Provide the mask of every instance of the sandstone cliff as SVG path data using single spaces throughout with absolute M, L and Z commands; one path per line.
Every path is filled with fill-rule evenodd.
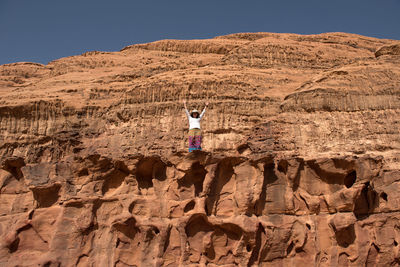
M 119 52 L 88 52 L 82 55 L 59 59 L 44 65 L 33 63 L 14 63 L 0 66 L 0 266 L 297 266 L 310 265 L 321 266 L 400 265 L 400 203 L 397 199 L 400 186 L 400 115 L 400 42 L 342 33 L 307 35 L 260 33 L 240 33 L 203 40 L 165 40 L 125 47 Z M 188 154 L 186 140 L 187 123 L 182 108 L 182 99 L 189 99 L 189 107 L 201 109 L 207 100 L 211 103 L 202 122 L 205 152 Z

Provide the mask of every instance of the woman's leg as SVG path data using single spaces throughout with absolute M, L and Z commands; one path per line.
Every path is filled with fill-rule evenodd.
M 193 129 L 191 129 L 189 130 L 188 139 L 188 144 L 189 152 L 192 152 L 195 148 L 195 137 Z
M 201 146 L 202 140 L 201 130 L 200 129 L 196 129 L 197 131 L 195 133 L 195 146 L 197 150 L 201 150 Z

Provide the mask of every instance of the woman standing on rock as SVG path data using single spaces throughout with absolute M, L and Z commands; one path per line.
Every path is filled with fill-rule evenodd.
M 189 152 L 191 152 L 195 150 L 201 150 L 201 146 L 202 138 L 200 126 L 200 121 L 204 115 L 207 107 L 209 103 L 207 101 L 204 108 L 200 115 L 199 111 L 195 109 L 193 110 L 189 113 L 189 112 L 186 105 L 186 100 L 183 101 L 184 104 L 185 112 L 188 118 L 189 124 Z

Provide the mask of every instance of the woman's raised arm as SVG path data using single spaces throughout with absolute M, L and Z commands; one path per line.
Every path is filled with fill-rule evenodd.
M 186 101 L 187 100 L 183 100 L 184 107 L 186 115 L 189 117 L 190 117 L 190 114 L 187 108 Z
M 202 118 L 205 113 L 206 109 L 207 106 L 208 108 L 209 102 L 207 102 L 206 101 L 205 106 L 199 117 Z

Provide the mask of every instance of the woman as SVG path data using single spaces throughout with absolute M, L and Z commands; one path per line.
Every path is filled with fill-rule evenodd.
M 200 125 L 200 121 L 204 115 L 206 108 L 208 104 L 210 103 L 206 102 L 206 107 L 204 107 L 203 111 L 199 115 L 199 111 L 195 109 L 193 110 L 189 113 L 189 112 L 186 105 L 186 100 L 183 101 L 184 104 L 185 112 L 188 118 L 189 124 L 189 152 L 191 152 L 195 150 L 201 150 L 201 145 L 202 139 Z

